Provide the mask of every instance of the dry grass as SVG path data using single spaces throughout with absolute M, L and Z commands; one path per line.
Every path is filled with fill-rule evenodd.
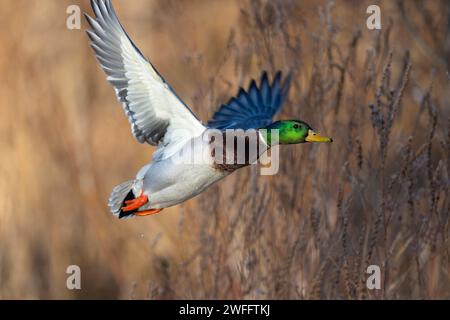
M 450 152 L 449 66 L 450 62 L 450 7 L 447 1 L 381 1 L 383 25 L 381 32 L 365 29 L 366 7 L 373 2 L 262 1 L 115 1 L 117 12 L 132 37 L 195 112 L 205 121 L 217 106 L 263 70 L 293 70 L 295 82 L 281 117 L 304 119 L 320 132 L 334 137 L 333 145 L 303 145 L 281 148 L 281 169 L 277 176 L 258 176 L 256 168 L 244 168 L 195 199 L 147 219 L 115 220 L 107 211 L 106 200 L 113 185 L 130 178 L 150 157 L 151 148 L 133 142 L 127 122 L 88 46 L 84 33 L 65 29 L 65 8 L 75 2 L 88 11 L 87 2 L 42 0 L 0 1 L 0 71 L 3 78 L 0 129 L 0 298 L 290 298 L 297 299 L 450 298 L 449 186 Z M 65 289 L 66 267 L 72 263 L 82 266 L 82 290 L 75 292 Z M 379 264 L 382 271 L 382 290 L 369 291 L 365 286 L 367 265 Z

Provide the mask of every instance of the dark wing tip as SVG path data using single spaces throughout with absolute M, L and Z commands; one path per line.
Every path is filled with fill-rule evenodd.
M 272 83 L 272 87 L 274 87 L 274 85 L 280 81 L 282 77 L 282 71 L 277 71 L 275 75 Z
M 263 71 L 262 76 L 261 74 L 261 79 L 260 81 L 261 85 L 266 82 L 267 84 L 268 82 L 268 75 L 267 71 Z

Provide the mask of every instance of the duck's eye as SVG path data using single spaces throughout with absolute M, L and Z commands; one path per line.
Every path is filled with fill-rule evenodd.
M 294 124 L 293 128 L 296 129 L 300 128 L 299 127 L 299 125 L 298 124 Z

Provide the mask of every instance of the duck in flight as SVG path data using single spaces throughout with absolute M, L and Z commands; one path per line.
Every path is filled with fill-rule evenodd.
M 157 146 L 150 163 L 141 168 L 135 178 L 116 186 L 111 193 L 108 204 L 112 213 L 119 218 L 151 215 L 159 212 L 165 208 L 179 204 L 201 193 L 212 184 L 238 169 L 254 162 L 273 145 L 295 144 L 309 142 L 332 142 L 331 138 L 320 136 L 306 122 L 299 120 L 285 120 L 273 122 L 273 118 L 280 110 L 287 96 L 290 82 L 290 75 L 283 80 L 279 71 L 270 83 L 266 72 L 262 75 L 258 86 L 254 79 L 250 84 L 248 90 L 240 89 L 238 94 L 220 107 L 205 126 L 175 93 L 171 87 L 135 45 L 120 23 L 110 0 L 91 0 L 91 5 L 96 18 L 84 14 L 91 28 L 85 31 L 89 37 L 98 62 L 107 75 L 107 79 L 114 88 L 116 94 L 131 125 L 131 131 L 138 142 Z M 247 137 L 246 143 L 244 161 L 236 164 L 236 157 L 231 163 L 218 161 L 212 146 L 218 135 L 223 134 L 225 142 L 224 153 L 236 150 L 235 141 L 226 143 L 225 133 L 233 129 L 254 130 L 259 145 L 254 155 L 250 156 Z M 202 161 L 180 161 L 180 155 L 193 145 L 201 146 L 201 151 L 191 151 L 202 155 Z M 270 133 L 277 131 L 277 138 Z

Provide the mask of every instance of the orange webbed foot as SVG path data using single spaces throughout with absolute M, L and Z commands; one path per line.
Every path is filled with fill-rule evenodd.
M 148 202 L 148 197 L 141 192 L 140 196 L 134 199 L 125 201 L 126 206 L 125 206 L 121 208 L 123 212 L 127 212 L 135 210 L 139 208 Z
M 146 216 L 156 214 L 163 210 L 164 209 L 151 209 L 149 210 L 139 211 L 134 214 L 137 216 Z

